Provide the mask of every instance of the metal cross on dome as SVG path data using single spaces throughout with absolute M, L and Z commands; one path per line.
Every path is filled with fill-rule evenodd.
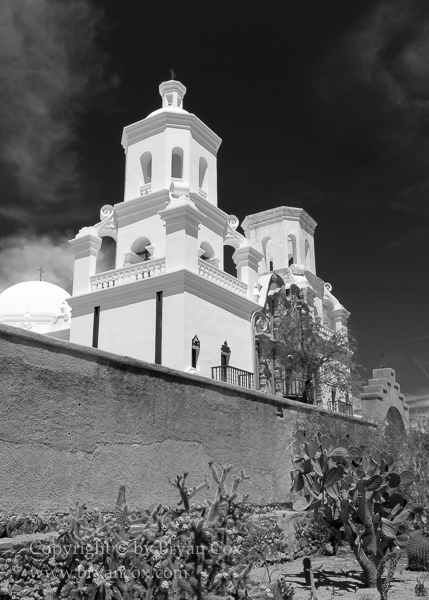
M 45 271 L 42 266 L 36 270 L 40 273 L 39 280 L 40 281 L 42 281 L 42 274 L 46 272 Z

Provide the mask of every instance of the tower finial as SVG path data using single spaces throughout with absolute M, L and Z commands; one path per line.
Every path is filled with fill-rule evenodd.
M 381 368 L 385 368 L 385 362 L 384 360 L 385 356 L 384 349 L 381 353 L 382 361 Z
M 174 73 L 173 65 L 169 71 L 171 76 L 171 80 L 174 80 L 176 76 L 175 71 Z
M 186 88 L 183 84 L 178 81 L 174 80 L 175 73 L 172 68 L 170 72 L 173 78 L 173 79 L 162 83 L 159 88 L 160 94 L 162 98 L 162 104 L 163 108 L 169 107 L 183 109 L 183 98 L 186 92 Z
M 40 281 L 42 281 L 42 274 L 45 273 L 45 272 L 42 266 L 36 270 L 40 273 L 39 280 Z

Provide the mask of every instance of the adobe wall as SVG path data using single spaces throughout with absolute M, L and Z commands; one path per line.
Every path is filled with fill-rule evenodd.
M 282 502 L 289 499 L 292 431 L 297 417 L 316 416 L 323 431 L 328 431 L 334 419 L 360 434 L 369 424 L 344 415 L 334 415 L 313 407 L 161 367 L 1 325 L 0 330 L 1 385 L 0 390 L 1 422 L 0 447 L 0 511 L 40 513 L 46 510 L 65 510 L 84 499 L 90 506 L 108 509 L 113 507 L 119 485 L 125 484 L 130 505 L 146 507 L 157 501 L 172 503 L 177 500 L 176 491 L 167 480 L 186 470 L 190 472 L 189 482 L 197 484 L 209 475 L 207 463 L 211 458 L 220 466 L 230 461 L 237 470 L 243 467 L 252 479 L 245 485 L 254 502 Z M 275 416 L 279 405 L 283 408 L 284 418 Z

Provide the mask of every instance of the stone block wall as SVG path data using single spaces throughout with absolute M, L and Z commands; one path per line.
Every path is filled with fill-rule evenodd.
M 144 508 L 161 500 L 168 503 L 177 502 L 177 491 L 168 481 L 177 474 L 190 471 L 189 482 L 197 484 L 209 475 L 208 462 L 213 459 L 216 464 L 232 463 L 236 471 L 243 467 L 251 477 L 245 487 L 254 503 L 284 502 L 289 500 L 292 434 L 297 419 L 317 419 L 322 431 L 329 431 L 334 418 L 346 431 L 358 433 L 371 425 L 359 419 L 332 413 L 310 406 L 158 366 L 1 325 L 0 330 L 0 355 L 1 373 L 0 400 L 2 428 L 0 438 L 0 513 L 35 513 L 66 510 L 79 500 L 102 509 L 112 509 L 120 484 L 126 485 L 129 506 Z M 277 416 L 279 406 L 284 416 Z

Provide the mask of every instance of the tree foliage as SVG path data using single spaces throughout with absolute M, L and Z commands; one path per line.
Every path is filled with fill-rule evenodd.
M 356 350 L 356 343 L 346 328 L 333 332 L 314 320 L 308 307 L 299 295 L 295 293 L 288 298 L 283 310 L 278 308 L 274 320 L 273 335 L 261 339 L 260 346 L 262 355 L 266 360 L 273 356 L 287 377 L 302 379 L 309 387 L 317 386 L 321 388 L 326 387 L 337 392 L 345 399 L 356 394 L 360 386 L 360 378 L 356 368 L 354 357 Z

